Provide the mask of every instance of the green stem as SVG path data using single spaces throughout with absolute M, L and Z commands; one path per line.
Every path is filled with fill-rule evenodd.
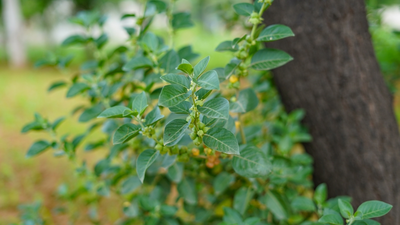
M 173 10 L 173 6 L 175 2 L 175 0 L 171 0 L 170 3 L 170 5 L 168 9 L 166 15 L 167 13 L 168 23 L 168 33 L 170 37 L 170 45 L 169 43 L 170 49 L 173 49 L 174 45 L 174 36 L 175 32 L 172 26 Z
M 270 4 L 265 1 L 264 2 L 258 14 L 259 14 L 260 18 L 262 16 L 266 9 L 267 9 L 272 5 Z M 254 40 L 254 36 L 258 26 L 258 24 L 254 24 L 252 28 L 251 34 L 251 38 L 252 42 Z

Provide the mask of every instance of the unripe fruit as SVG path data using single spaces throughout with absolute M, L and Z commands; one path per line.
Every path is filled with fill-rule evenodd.
M 211 129 L 208 127 L 206 127 L 202 130 L 206 133 Z
M 194 156 L 198 156 L 200 153 L 199 149 L 195 148 L 193 148 L 192 151 L 192 155 Z
M 178 159 L 179 161 L 184 162 L 188 162 L 189 161 L 189 157 L 187 153 L 183 153 L 185 154 L 180 155 Z
M 195 132 L 193 132 L 190 134 L 190 138 L 193 140 L 196 139 L 197 136 Z
M 200 121 L 199 127 L 200 129 L 204 129 L 205 128 L 205 124 L 201 122 Z
M 239 65 L 239 69 L 242 70 L 248 69 L 247 68 L 247 67 L 244 63 L 240 63 Z
M 204 134 L 203 130 L 199 130 L 197 133 L 198 136 L 202 137 Z
M 236 75 L 232 75 L 229 79 L 230 82 L 232 83 L 236 83 L 238 81 L 238 77 Z
M 158 143 L 155 147 L 156 150 L 161 151 L 163 147 L 163 146 L 159 144 Z
M 240 58 L 242 58 L 242 59 L 247 57 L 248 55 L 249 54 L 245 51 L 242 51 L 240 54 Z
M 193 141 L 195 145 L 199 146 L 201 143 L 201 141 L 199 137 L 198 137 Z
M 190 124 L 189 127 L 189 128 L 193 128 L 194 126 L 194 124 Z
M 163 147 L 161 151 L 160 149 L 160 154 L 164 155 L 165 154 L 168 152 L 169 148 L 167 147 Z
M 236 102 L 237 100 L 237 98 L 233 96 L 230 100 L 232 102 Z
M 172 153 L 170 154 L 174 154 L 174 155 L 179 153 L 179 149 L 178 146 L 173 146 L 175 147 L 172 147 L 170 152 Z
M 187 147 L 183 146 L 185 147 L 183 147 L 179 150 L 179 154 L 185 154 L 187 151 L 188 150 Z
M 256 12 L 251 12 L 253 13 L 249 16 L 252 18 L 259 18 L 259 14 Z
M 223 159 L 227 158 L 228 155 L 226 153 L 222 153 L 221 156 L 222 160 Z

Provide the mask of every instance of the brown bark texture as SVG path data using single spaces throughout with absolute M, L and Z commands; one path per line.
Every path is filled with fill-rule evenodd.
M 264 22 L 267 26 L 271 24 L 283 24 L 291 27 L 296 36 L 267 44 L 267 47 L 282 49 L 294 57 L 293 61 L 284 66 L 273 71 L 275 81 L 286 109 L 290 111 L 299 108 L 305 109 L 306 116 L 303 122 L 309 129 L 314 141 L 305 145 L 306 150 L 314 157 L 314 180 L 316 184 L 327 183 L 330 197 L 346 195 L 353 197 L 353 206 L 358 206 L 361 202 L 369 200 L 382 200 L 395 206 L 390 213 L 379 220 L 383 225 L 393 225 L 400 224 L 400 139 L 398 127 L 393 111 L 392 98 L 386 86 L 374 53 L 369 32 L 364 0 L 276 0 L 265 14 Z

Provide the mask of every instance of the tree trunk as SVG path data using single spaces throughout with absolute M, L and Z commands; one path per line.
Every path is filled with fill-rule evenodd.
M 7 55 L 9 59 L 10 65 L 13 67 L 21 67 L 25 66 L 26 62 L 26 55 L 24 42 L 23 27 L 23 22 L 22 18 L 20 5 L 19 0 L 3 0 L 3 16 L 6 34 L 6 43 Z
M 376 59 L 369 34 L 364 1 L 358 0 L 281 0 L 274 2 L 264 18 L 266 25 L 279 23 L 291 27 L 297 36 L 268 44 L 268 47 L 283 49 L 295 58 L 293 62 L 273 71 L 275 81 L 284 104 L 288 111 L 302 107 L 307 112 L 304 122 L 313 137 L 313 141 L 304 147 L 314 158 L 314 180 L 316 184 L 327 183 L 330 196 L 347 195 L 353 197 L 353 203 L 356 207 L 363 201 L 375 199 L 384 201 L 394 205 L 392 212 L 379 220 L 385 225 L 400 224 L 400 137 L 392 106 L 392 98 L 385 84 Z

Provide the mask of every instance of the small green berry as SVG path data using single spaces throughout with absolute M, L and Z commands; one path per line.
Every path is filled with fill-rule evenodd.
M 204 134 L 203 130 L 199 130 L 197 133 L 198 136 L 202 137 Z
M 158 143 L 155 147 L 156 150 L 161 151 L 163 147 L 163 146 L 159 144 Z
M 205 127 L 205 124 L 201 122 L 200 121 L 199 128 L 202 129 Z
M 201 143 L 200 138 L 198 137 L 192 142 L 196 145 L 199 146 Z

